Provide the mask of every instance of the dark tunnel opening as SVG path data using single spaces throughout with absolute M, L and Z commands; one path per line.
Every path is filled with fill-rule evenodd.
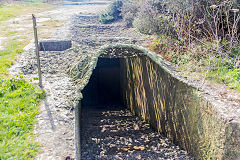
M 152 92 L 156 91 L 157 88 L 152 86 L 152 89 L 150 83 L 157 83 L 160 81 L 149 81 L 149 74 L 146 72 L 153 72 L 147 69 L 147 67 L 154 69 L 153 67 L 158 65 L 149 66 L 151 61 L 143 56 L 139 55 L 135 57 L 117 57 L 113 58 L 107 57 L 99 57 L 97 63 L 96 67 L 92 72 L 91 76 L 88 83 L 82 91 L 83 97 L 80 103 L 80 109 L 76 113 L 79 118 L 77 124 L 79 123 L 79 130 L 77 130 L 79 137 L 78 145 L 80 146 L 78 152 L 79 159 L 116 159 L 116 156 L 119 156 L 123 159 L 136 159 L 136 157 L 140 155 L 143 159 L 160 159 L 176 158 L 191 159 L 186 152 L 177 147 L 166 138 L 157 132 L 155 127 L 149 123 L 156 124 L 159 117 L 155 115 L 156 113 L 153 103 Z M 150 119 L 145 120 L 140 116 L 145 116 Z M 143 90 L 139 90 L 135 87 L 143 87 Z M 146 65 L 141 68 L 136 65 Z M 169 158 L 169 152 L 173 153 Z M 145 107 L 150 106 L 146 109 L 141 106 Z M 154 142 L 149 145 L 148 146 L 149 142 Z
M 98 58 L 98 60 L 96 68 L 94 69 L 89 81 L 87 85 L 82 92 L 83 96 L 82 103 L 82 107 L 99 106 L 121 106 L 123 105 L 121 95 L 121 83 L 120 76 L 121 78 L 120 65 L 120 58 Z

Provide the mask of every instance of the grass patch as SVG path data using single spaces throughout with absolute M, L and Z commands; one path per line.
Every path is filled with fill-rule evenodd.
M 18 31 L 9 31 L 9 32 L 5 34 L 5 36 L 10 37 L 10 36 L 14 36 L 17 32 Z
M 6 76 L 8 72 L 8 68 L 13 64 L 16 58 L 17 54 L 21 53 L 23 51 L 23 47 L 25 46 L 27 42 L 26 43 L 20 42 L 19 43 L 18 38 L 14 38 L 10 40 L 7 45 L 5 49 L 6 50 L 0 51 L 0 75 L 5 76 Z
M 207 73 L 207 76 L 210 78 L 212 78 L 216 80 L 221 81 L 224 83 L 230 88 L 240 91 L 240 68 L 236 69 L 219 69 L 215 71 L 211 71 Z
M 50 5 L 49 4 L 37 3 L 18 3 L 16 4 L 9 4 L 1 5 L 0 8 L 0 21 L 4 21 L 8 20 L 12 18 L 14 18 L 22 14 L 24 14 L 34 12 L 39 10 L 46 9 L 46 7 L 50 7 Z
M 31 159 L 35 157 L 37 153 L 39 147 L 38 143 L 34 142 L 33 126 L 36 121 L 35 116 L 38 112 L 38 106 L 40 98 L 44 97 L 43 91 L 37 89 L 32 85 L 21 77 L 14 78 L 10 79 L 7 77 L 8 69 L 15 61 L 17 55 L 23 51 L 23 47 L 29 42 L 20 42 L 19 39 L 21 37 L 16 37 L 8 41 L 7 45 L 3 51 L 0 51 L 0 115 L 0 160 L 11 159 Z
M 6 24 L 2 22 L 1 30 L 1 34 L 8 38 L 4 41 L 4 50 L 0 50 L 0 160 L 14 160 L 16 159 L 21 160 L 30 159 L 34 159 L 39 150 L 39 144 L 35 142 L 35 136 L 33 132 L 34 125 L 36 122 L 36 117 L 35 117 L 38 113 L 38 106 L 41 99 L 44 98 L 45 94 L 42 90 L 35 88 L 32 84 L 25 80 L 22 76 L 18 76 L 13 78 L 8 78 L 8 69 L 15 61 L 16 57 L 19 53 L 23 52 L 23 47 L 29 42 L 30 38 L 26 36 L 31 33 L 23 33 L 24 36 L 20 36 L 21 32 L 11 30 L 11 24 Z M 50 9 L 50 5 L 45 4 L 19 3 L 15 4 L 1 5 L 0 8 L 0 22 L 5 21 L 23 14 L 29 14 L 34 13 L 45 10 Z
M 20 76 L 10 79 L 4 79 L 0 78 L 0 139 L 0 159 L 5 160 L 16 159 L 20 160 L 25 159 L 31 159 L 35 157 L 39 147 L 38 143 L 34 142 L 33 128 L 36 121 L 35 117 L 38 113 L 39 100 L 44 97 L 45 93 L 41 90 L 36 88 L 25 80 Z
M 7 5 L 3 5 L 1 6 L 0 7 L 0 21 L 4 21 L 8 20 L 17 16 L 18 10 L 22 9 L 21 6 L 15 6 Z

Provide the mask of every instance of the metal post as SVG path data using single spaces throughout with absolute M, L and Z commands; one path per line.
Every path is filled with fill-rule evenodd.
M 81 131 L 81 100 L 77 106 L 75 106 L 75 146 L 76 150 L 75 154 L 76 160 L 80 160 L 81 158 L 81 135 L 80 137 Z
M 32 14 L 33 24 L 34 35 L 35 41 L 35 49 L 37 61 L 38 72 L 39 80 L 39 85 L 42 89 L 43 86 L 42 85 L 42 77 L 40 64 L 39 49 L 38 42 L 37 29 L 36 18 L 34 14 Z

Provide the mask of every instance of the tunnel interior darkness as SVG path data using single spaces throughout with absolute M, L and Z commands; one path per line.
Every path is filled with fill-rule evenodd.
M 89 81 L 85 88 L 84 88 L 82 92 L 83 96 L 82 102 L 82 106 L 92 106 L 119 105 L 119 106 L 123 105 L 121 95 L 121 82 L 120 61 L 121 63 L 120 58 L 98 58 L 98 60 L 96 68 L 94 69 Z

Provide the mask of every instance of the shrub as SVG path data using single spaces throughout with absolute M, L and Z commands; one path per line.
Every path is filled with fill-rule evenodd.
M 100 22 L 104 24 L 111 23 L 114 21 L 114 17 L 109 15 L 108 13 L 102 13 L 100 16 Z
M 148 2 L 143 3 L 140 7 L 136 17 L 133 22 L 134 27 L 136 27 L 141 33 L 148 34 L 158 33 L 159 29 L 159 19 L 157 18 L 158 14 L 158 12 L 157 8 L 153 6 L 147 1 Z
M 138 3 L 136 3 L 129 1 L 125 1 L 123 4 L 122 8 L 121 9 L 121 15 L 123 19 L 123 22 L 126 27 L 132 27 L 133 25 L 133 21 L 138 11 L 139 7 Z
M 123 2 L 121 0 L 117 0 L 112 3 L 110 5 L 107 10 L 108 11 L 103 12 L 100 16 L 100 22 L 105 24 L 110 23 L 111 23 L 122 18 L 121 14 L 120 16 L 121 10 L 121 6 L 122 8 Z
M 240 5 L 239 0 L 127 0 L 123 3 L 121 16 L 122 15 L 124 24 L 128 27 L 134 26 L 139 32 L 146 34 L 152 34 L 156 35 L 153 39 L 158 38 L 148 47 L 161 55 L 165 58 L 173 62 L 177 65 L 186 69 L 191 72 L 191 66 L 188 70 L 188 63 L 195 67 L 193 71 L 197 70 L 203 72 L 206 70 L 210 73 L 212 72 L 216 72 L 223 74 L 225 78 L 220 78 L 230 85 L 231 83 L 238 88 L 240 83 L 233 83 L 227 79 L 228 75 L 232 79 L 239 80 L 240 54 L 239 47 L 240 29 Z

